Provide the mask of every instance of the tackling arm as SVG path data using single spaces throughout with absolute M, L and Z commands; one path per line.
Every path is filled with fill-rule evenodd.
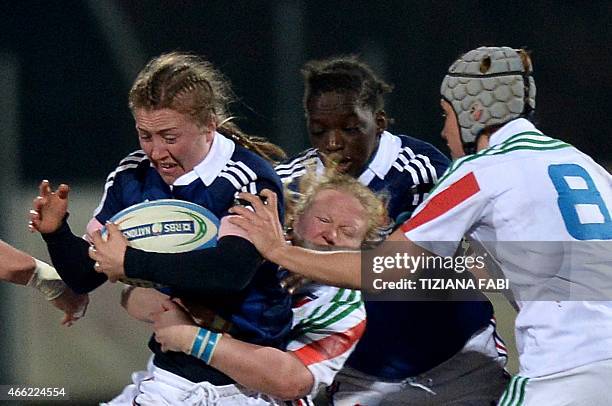
M 266 258 L 282 267 L 316 281 L 324 284 L 355 289 L 366 289 L 362 284 L 362 262 L 365 255 L 360 251 L 321 252 L 284 244 L 263 254 Z M 399 246 L 402 252 L 410 256 L 432 255 L 425 250 L 411 241 L 398 229 L 390 235 L 385 242 L 371 251 L 367 257 L 394 257 L 398 251 Z M 420 274 L 416 271 L 407 275 L 415 278 Z M 250 238 L 254 238 L 254 234 L 249 234 Z M 401 242 L 401 246 L 396 244 Z
M 35 259 L 29 255 L 0 240 L 0 279 L 13 283 L 30 286 L 38 290 L 56 307 L 65 313 L 61 324 L 70 325 L 84 315 L 89 300 L 87 295 L 78 295 L 66 287 L 65 283 L 61 280 L 54 268 L 43 262 Z
M 144 288 L 126 285 L 122 291 L 121 296 L 121 304 L 130 316 L 138 320 L 149 323 L 153 323 L 152 315 L 161 311 L 163 311 L 162 303 L 170 301 L 170 297 L 154 289 Z
M 274 397 L 286 400 L 298 399 L 307 395 L 311 392 L 314 381 L 312 374 L 304 364 L 291 352 L 285 352 L 275 348 L 256 345 L 240 341 L 224 335 L 217 347 L 210 365 L 223 372 L 244 386 L 270 395 Z
M 230 217 L 229 221 L 247 232 L 249 239 L 265 258 L 291 271 L 325 284 L 361 289 L 361 269 L 362 253 L 351 251 L 326 252 L 316 251 L 288 245 L 285 240 L 282 228 L 276 211 L 272 209 L 276 203 L 276 194 L 268 190 L 264 190 L 262 194 L 271 203 L 264 205 L 258 196 L 242 192 L 239 197 L 248 201 L 253 206 L 254 211 L 238 206 L 231 207 L 230 212 L 238 215 Z M 418 256 L 425 252 L 422 248 L 408 239 L 401 230 L 397 229 L 386 241 L 389 242 L 402 243 L 401 250 L 411 256 Z M 374 256 L 390 256 L 396 253 L 397 245 L 384 243 L 374 249 Z
M 225 333 L 217 342 L 208 364 L 226 374 L 242 385 L 251 389 L 262 392 L 281 399 L 296 399 L 307 395 L 311 390 L 314 382 L 314 378 L 308 368 L 295 356 L 289 352 L 284 352 L 275 348 L 256 345 L 236 340 Z M 152 316 L 155 330 L 155 338 L 162 346 L 163 351 L 179 351 L 191 355 L 193 351 L 194 343 L 200 329 L 193 321 L 176 303 L 164 303 L 165 311 Z
M 28 283 L 31 278 L 36 266 L 34 259 L 29 255 L 0 240 L 0 279 L 13 283 L 24 285 Z

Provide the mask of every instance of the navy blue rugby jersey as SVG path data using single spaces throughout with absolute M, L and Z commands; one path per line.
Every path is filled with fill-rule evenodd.
M 164 182 L 143 151 L 135 151 L 122 160 L 114 171 L 108 176 L 103 197 L 99 206 L 93 214 L 102 225 L 120 210 L 140 202 L 172 198 L 196 203 L 208 209 L 219 218 L 226 216 L 237 191 L 257 193 L 266 188 L 274 191 L 279 195 L 281 211 L 283 206 L 280 180 L 269 163 L 259 156 L 217 133 L 210 151 L 206 158 L 190 172 L 182 176 L 170 187 Z M 217 297 L 195 298 L 201 303 L 232 324 L 231 333 L 234 337 L 256 344 L 283 348 L 285 338 L 291 327 L 292 316 L 290 298 L 279 286 L 280 275 L 275 264 L 264 262 L 246 289 L 235 297 Z M 215 384 L 228 384 L 231 380 L 194 357 L 179 353 L 162 353 L 159 344 L 152 339 L 149 344 L 155 355 L 155 365 L 196 382 L 205 380 Z M 173 296 L 195 299 L 178 289 L 172 288 Z
M 492 305 L 482 293 L 476 292 L 477 301 L 461 302 L 456 301 L 434 302 L 403 301 L 385 302 L 380 301 L 366 302 L 367 324 L 365 333 L 347 362 L 348 365 L 365 373 L 387 379 L 401 379 L 420 374 L 447 360 L 459 351 L 473 334 L 488 325 L 493 313 Z M 385 131 L 381 136 L 378 148 L 359 177 L 360 181 L 374 191 L 380 193 L 388 199 L 389 215 L 396 225 L 403 223 L 426 197 L 433 186 L 450 165 L 450 160 L 431 144 L 406 135 L 394 135 Z M 298 179 L 311 167 L 320 174 L 324 169 L 315 149 L 311 148 L 289 159 L 275 168 L 284 184 L 296 191 Z
M 392 220 L 398 224 L 403 223 L 423 200 L 427 197 L 429 191 L 450 164 L 448 158 L 430 144 L 405 135 L 394 135 L 385 131 L 381 136 L 378 148 L 359 178 L 362 184 L 367 185 L 373 190 L 389 200 L 388 205 L 388 210 Z M 310 167 L 319 173 L 323 171 L 323 165 L 315 149 L 311 148 L 289 159 L 284 163 L 277 165 L 275 169 L 284 184 L 289 185 L 290 189 L 296 189 L 298 180 Z

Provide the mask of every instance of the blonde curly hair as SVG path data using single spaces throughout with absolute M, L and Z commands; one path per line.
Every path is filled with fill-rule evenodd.
M 345 192 L 358 200 L 367 213 L 367 231 L 361 246 L 368 246 L 376 244 L 382 241 L 384 231 L 390 224 L 387 209 L 387 197 L 383 195 L 378 195 L 351 176 L 339 173 L 332 169 L 327 169 L 324 174 L 318 175 L 312 170 L 302 177 L 299 184 L 299 192 L 295 192 L 288 189 L 285 190 L 286 198 L 286 219 L 285 223 L 290 230 L 293 226 L 294 220 L 298 218 L 309 208 L 317 194 L 324 190 L 333 190 Z

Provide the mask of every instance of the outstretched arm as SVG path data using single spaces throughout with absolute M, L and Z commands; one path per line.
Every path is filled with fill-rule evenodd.
M 87 295 L 80 295 L 76 294 L 65 285 L 53 268 L 41 261 L 36 260 L 29 255 L 21 251 L 0 240 L 0 279 L 17 284 L 28 285 L 40 290 L 53 305 L 65 313 L 61 324 L 70 325 L 84 315 L 89 300 Z
M 29 255 L 9 245 L 2 241 L 0 241 L 0 279 L 13 283 L 24 285 L 30 280 L 36 266 L 34 259 Z
M 252 242 L 265 258 L 291 271 L 325 284 L 361 289 L 361 270 L 362 252 L 346 251 L 324 252 L 311 250 L 286 244 L 278 216 L 270 207 L 274 207 L 277 198 L 274 192 L 266 190 L 261 193 L 271 204 L 264 205 L 258 196 L 242 192 L 239 197 L 250 202 L 254 208 L 254 212 L 243 207 L 236 206 L 231 208 L 230 212 L 240 215 L 231 217 L 229 221 L 245 230 Z M 402 242 L 402 251 L 415 256 L 419 256 L 424 252 L 422 248 L 413 243 L 405 237 L 399 228 L 386 241 Z M 376 249 L 376 256 L 394 255 L 393 245 L 384 244 Z
M 39 186 L 39 195 L 33 200 L 33 208 L 30 212 L 30 219 L 29 226 L 30 230 L 40 232 L 46 243 L 52 261 L 63 281 L 73 290 L 78 293 L 88 293 L 106 281 L 106 276 L 96 273 L 93 268 L 94 262 L 88 256 L 89 243 L 72 233 L 67 222 L 68 195 L 70 190 L 67 184 L 60 185 L 56 191 L 52 191 L 49 181 L 43 180 Z
M 218 341 L 209 364 L 232 378 L 245 387 L 268 394 L 274 397 L 290 400 L 304 397 L 311 391 L 314 381 L 312 374 L 308 369 L 296 356 L 289 352 L 284 352 L 275 348 L 256 345 L 236 340 L 225 333 Z M 155 332 L 155 338 L 162 346 L 162 351 L 177 351 L 191 354 L 194 341 L 200 329 L 193 321 L 176 303 L 164 303 L 164 311 L 153 316 Z
M 361 284 L 360 265 L 360 252 L 323 252 L 310 250 L 286 244 L 282 227 L 277 212 L 271 208 L 276 206 L 277 197 L 275 193 L 265 189 L 261 194 L 267 199 L 268 204 L 263 204 L 259 197 L 248 193 L 242 193 L 239 197 L 248 201 L 253 207 L 255 211 L 239 206 L 234 206 L 229 211 L 240 216 L 230 217 L 230 222 L 244 229 L 253 243 L 265 258 L 289 270 L 325 284 L 351 287 L 359 289 Z

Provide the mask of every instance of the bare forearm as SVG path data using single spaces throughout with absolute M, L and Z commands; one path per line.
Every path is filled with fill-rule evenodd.
M 162 350 L 181 351 L 192 356 L 195 352 L 201 355 L 201 359 L 216 369 L 226 374 L 240 384 L 250 389 L 270 395 L 276 398 L 289 400 L 303 397 L 310 392 L 314 383 L 314 378 L 306 366 L 295 356 L 290 352 L 284 352 L 275 348 L 261 346 L 244 342 L 233 338 L 227 334 L 220 337 L 214 347 L 211 358 L 207 358 L 208 341 L 198 341 L 197 337 L 203 337 L 207 340 L 210 333 L 193 324 L 174 324 L 167 327 L 161 327 L 157 326 L 155 330 L 156 340 L 162 344 Z M 156 324 L 165 323 L 159 320 L 159 316 L 153 316 L 157 319 Z M 184 323 L 186 319 L 179 322 Z
M 162 302 L 169 300 L 167 296 L 156 290 L 131 286 L 126 286 L 122 292 L 121 297 L 121 303 L 130 316 L 138 320 L 150 323 L 152 322 L 151 315 L 158 312 L 163 311 Z
M 1 241 L 0 242 L 0 279 L 10 282 L 25 285 L 29 281 L 36 266 L 34 259 L 29 255 Z
M 260 346 L 240 341 L 224 335 L 216 348 L 210 365 L 231 377 L 245 387 L 285 400 L 297 399 L 305 396 L 311 391 L 314 380 L 311 373 L 303 363 L 289 352 L 284 352 L 276 348 Z
M 362 251 L 344 251 L 326 252 L 310 250 L 295 246 L 283 245 L 270 252 L 265 256 L 271 261 L 291 271 L 302 275 L 308 278 L 324 284 L 362 290 L 362 261 L 377 257 L 394 257 L 399 253 L 417 257 L 424 255 L 431 255 L 421 247 L 406 238 L 400 230 L 395 230 L 384 243 L 369 251 L 366 257 L 362 258 Z M 418 273 L 414 272 L 410 276 L 417 277 Z M 368 268 L 363 270 L 371 272 Z
M 298 273 L 308 278 L 324 284 L 359 289 L 361 288 L 361 253 L 357 251 L 347 251 L 327 252 L 315 251 L 293 246 L 285 246 L 270 254 L 269 260 L 293 272 Z

